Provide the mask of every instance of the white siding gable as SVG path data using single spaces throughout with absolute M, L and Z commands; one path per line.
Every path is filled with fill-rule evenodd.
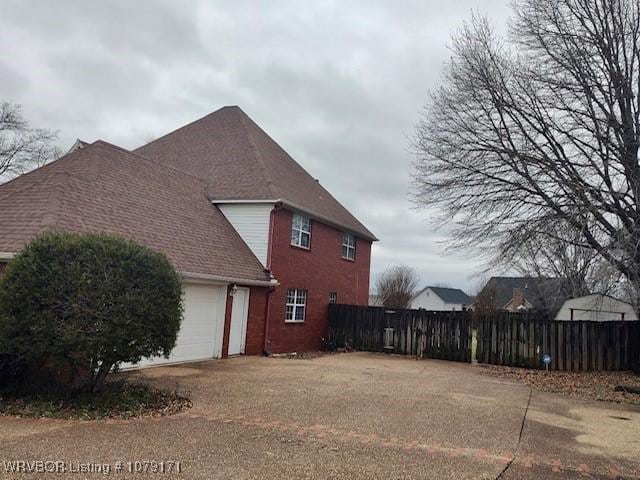
M 636 321 L 638 318 L 632 306 L 629 304 L 608 296 L 599 294 L 594 294 L 567 300 L 563 305 L 556 316 L 555 320 L 569 321 L 572 319 L 571 310 L 573 310 L 573 321 L 618 321 L 625 320 Z
M 431 311 L 451 311 L 453 310 L 458 311 L 462 310 L 463 306 L 462 304 L 455 304 L 447 303 L 441 299 L 442 298 L 429 288 L 427 288 L 418 295 L 412 300 L 411 307 L 413 309 L 423 309 Z
M 270 214 L 275 205 L 267 203 L 235 203 L 233 204 L 217 204 L 218 207 L 261 263 L 266 267 L 268 250 L 270 221 Z

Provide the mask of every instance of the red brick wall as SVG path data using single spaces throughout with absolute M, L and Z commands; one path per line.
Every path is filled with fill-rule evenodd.
M 259 355 L 263 353 L 264 349 L 264 333 L 267 301 L 269 289 L 261 287 L 250 287 L 249 304 L 245 350 L 245 355 Z M 233 298 L 229 294 L 230 287 L 227 287 L 226 308 L 222 353 L 224 358 L 228 357 L 229 337 Z
M 271 299 L 267 351 L 276 353 L 319 350 L 322 345 L 321 339 L 326 336 L 327 312 L 329 292 L 336 291 L 339 303 L 359 304 L 366 305 L 368 301 L 370 266 L 371 242 L 358 238 L 356 246 L 356 261 L 342 260 L 341 248 L 343 231 L 312 220 L 311 235 L 311 248 L 307 250 L 291 246 L 291 233 L 292 211 L 280 209 L 274 212 L 272 231 L 271 270 L 280 284 L 272 294 Z M 286 294 L 289 288 L 308 289 L 306 311 L 305 323 L 285 323 Z
M 269 288 L 252 287 L 250 293 L 249 307 L 245 351 L 245 355 L 258 355 L 263 353 L 264 349 L 264 334 L 267 303 Z

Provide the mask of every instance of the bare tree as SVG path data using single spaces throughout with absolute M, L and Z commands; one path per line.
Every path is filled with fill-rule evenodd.
M 453 248 L 474 249 L 492 263 L 519 253 L 527 238 L 540 242 L 556 241 L 595 253 L 636 286 L 640 285 L 640 167 L 637 154 L 640 143 L 640 6 L 636 0 L 514 0 L 514 13 L 508 38 L 497 38 L 487 19 L 475 16 L 453 39 L 453 56 L 447 66 L 442 87 L 433 93 L 415 133 L 414 199 L 420 206 L 441 208 L 438 224 L 451 223 Z
M 58 157 L 60 153 L 54 143 L 57 137 L 56 133 L 47 130 L 31 128 L 23 116 L 20 105 L 5 102 L 0 104 L 0 182 L 21 174 L 31 169 L 41 166 Z
M 380 297 L 383 306 L 390 308 L 409 308 L 414 294 L 416 290 L 418 280 L 416 272 L 412 268 L 402 265 L 400 266 L 394 266 L 389 268 L 378 277 L 376 285 L 377 293 Z
M 474 318 L 482 318 L 482 316 L 488 315 L 493 313 L 501 307 L 498 302 L 496 289 L 485 283 L 479 287 L 474 297 L 473 310 Z
M 620 294 L 621 274 L 600 256 L 595 250 L 577 245 L 572 238 L 566 239 L 551 238 L 541 239 L 532 238 L 522 241 L 519 247 L 517 256 L 511 260 L 511 267 L 521 275 L 525 277 L 544 278 L 556 278 L 566 280 L 562 283 L 566 294 L 575 297 L 595 293 L 600 293 L 612 295 Z

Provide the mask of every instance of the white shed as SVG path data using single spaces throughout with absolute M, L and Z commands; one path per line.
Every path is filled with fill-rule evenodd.
M 556 315 L 555 320 L 570 321 L 628 321 L 638 320 L 638 316 L 630 304 L 603 294 L 593 294 L 566 300 Z

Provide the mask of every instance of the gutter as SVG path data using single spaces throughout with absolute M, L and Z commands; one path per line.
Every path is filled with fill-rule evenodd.
M 270 322 L 271 300 L 274 289 L 271 287 L 267 293 L 267 299 L 265 311 L 265 322 L 263 340 L 263 354 L 268 356 L 269 350 L 269 330 Z M 270 213 L 267 259 L 267 270 L 271 273 L 271 264 L 274 228 L 274 220 L 275 208 L 273 208 Z
M 185 280 L 192 280 L 215 283 L 226 283 L 224 284 L 232 283 L 249 286 L 271 287 L 275 287 L 279 285 L 278 281 L 274 279 L 261 281 L 262 280 L 246 279 L 223 276 L 205 274 L 189 272 L 179 272 Z M 16 254 L 8 252 L 0 252 L 0 261 L 7 261 L 13 259 Z
M 292 209 L 309 215 L 325 224 L 353 233 L 358 237 L 374 242 L 375 241 L 379 241 L 379 239 L 372 234 L 368 234 L 363 232 L 356 232 L 353 228 L 316 213 L 312 210 L 303 207 L 287 200 L 283 199 L 279 203 Z M 363 226 L 363 228 L 367 228 Z
M 279 199 L 272 199 L 256 200 L 234 199 L 227 200 L 211 200 L 211 203 L 216 204 L 274 204 L 282 201 Z
M 274 279 L 261 281 L 261 280 L 246 279 L 231 277 L 206 274 L 187 272 L 179 272 L 185 280 L 193 280 L 205 283 L 216 283 L 235 284 L 248 286 L 271 287 L 275 287 L 279 285 L 278 281 Z

